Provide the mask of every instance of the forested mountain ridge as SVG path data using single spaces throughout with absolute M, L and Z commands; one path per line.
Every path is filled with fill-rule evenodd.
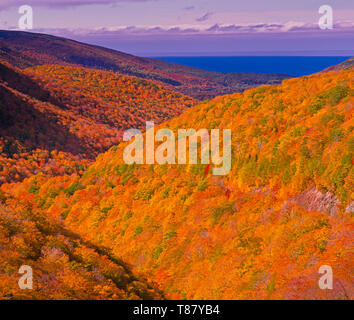
M 245 89 L 263 84 L 275 84 L 290 77 L 286 75 L 277 74 L 233 73 L 225 74 L 198 69 L 153 59 L 138 57 L 121 52 L 97 46 L 82 43 L 63 38 L 36 33 L 0 30 L 0 57 L 17 67 L 22 68 L 50 64 L 80 66 L 90 68 L 112 71 L 121 74 L 136 76 L 140 78 L 153 80 L 168 86 L 173 89 L 200 100 L 210 99 L 218 95 L 239 92 Z
M 1 188 L 3 203 L 13 210 L 31 205 L 33 210 L 49 215 L 94 243 L 112 249 L 112 254 L 130 264 L 136 273 L 141 273 L 169 298 L 206 299 L 353 299 L 354 292 L 353 283 L 352 244 L 354 172 L 353 164 L 354 144 L 354 81 L 354 70 L 340 70 L 287 80 L 276 86 L 263 86 L 240 93 L 219 97 L 186 110 L 182 115 L 163 123 L 161 127 L 176 130 L 182 128 L 232 129 L 232 170 L 227 176 L 216 177 L 211 174 L 212 165 L 126 165 L 123 160 L 124 143 L 114 147 L 99 157 L 83 174 L 50 178 L 42 173 L 16 184 L 4 184 Z M 332 266 L 334 274 L 334 290 L 321 290 L 318 285 L 320 275 L 318 271 L 321 265 Z M 26 199 L 21 203 L 11 202 L 11 198 Z
M 349 70 L 353 69 L 354 65 L 354 57 L 351 58 L 339 64 L 328 68 L 323 71 L 325 72 L 334 71 L 345 70 Z
M 125 130 L 131 128 L 143 128 L 146 119 L 158 123 L 178 115 L 185 109 L 195 104 L 196 100 L 152 82 L 129 76 L 124 76 L 110 72 L 67 66 L 40 66 L 24 70 L 20 70 L 0 60 L 0 184 L 4 182 L 20 181 L 25 177 L 43 170 L 54 175 L 66 173 L 81 172 L 88 162 L 93 160 L 98 154 L 119 143 Z

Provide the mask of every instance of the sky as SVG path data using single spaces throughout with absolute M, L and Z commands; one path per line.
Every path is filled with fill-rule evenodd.
M 99 45 L 142 56 L 227 55 L 335 55 L 354 56 L 354 0 L 146 0 L 0 0 L 0 29 L 17 30 L 20 16 L 18 12 L 20 6 L 25 4 L 31 6 L 33 11 L 33 31 L 61 36 L 80 41 Z M 330 5 L 333 10 L 333 29 L 323 30 L 319 27 L 318 22 L 322 15 L 318 9 L 323 5 Z

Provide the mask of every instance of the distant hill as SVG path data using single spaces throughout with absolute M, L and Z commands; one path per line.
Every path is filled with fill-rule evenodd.
M 345 70 L 350 70 L 354 68 L 354 57 L 351 58 L 339 64 L 328 68 L 323 71 L 324 72 L 334 71 Z
M 147 120 L 159 123 L 178 115 L 185 109 L 194 105 L 196 100 L 153 82 L 130 76 L 125 76 L 110 72 L 70 66 L 39 66 L 22 71 L 5 63 L 0 63 L 0 184 L 4 182 L 19 181 L 25 177 L 42 170 L 55 174 L 79 172 L 84 168 L 88 160 L 92 160 L 100 153 L 119 143 L 124 130 L 131 128 L 143 129 Z
M 35 33 L 12 31 L 0 31 L 0 56 L 11 64 L 20 68 L 24 68 L 46 64 L 72 65 L 112 71 L 127 75 L 131 75 L 146 79 L 155 80 L 183 93 L 201 100 L 209 99 L 218 95 L 234 93 L 263 84 L 277 84 L 290 76 L 279 74 L 230 73 L 225 74 L 207 71 L 148 58 L 142 58 L 117 51 L 53 36 Z
M 15 211 L 29 207 L 62 220 L 65 226 L 96 243 L 112 249 L 112 254 L 133 266 L 132 270 L 143 274 L 159 288 L 167 298 L 192 299 L 354 299 L 352 248 L 352 230 L 354 206 L 354 168 L 353 164 L 354 144 L 353 118 L 354 106 L 354 70 L 341 70 L 287 80 L 278 86 L 263 86 L 240 93 L 219 97 L 186 110 L 183 114 L 162 124 L 162 128 L 168 127 L 175 133 L 182 128 L 232 129 L 232 171 L 224 176 L 212 176 L 213 165 L 126 165 L 122 158 L 125 142 L 101 155 L 83 174 L 50 178 L 42 173 L 21 183 L 1 186 L 4 202 Z M 321 290 L 318 285 L 320 277 L 319 268 L 323 265 L 331 266 L 334 273 L 333 290 Z M 27 199 L 27 204 L 18 204 L 17 199 Z

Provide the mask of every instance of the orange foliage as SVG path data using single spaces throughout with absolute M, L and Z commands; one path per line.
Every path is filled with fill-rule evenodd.
M 65 176 L 50 178 L 41 173 L 18 184 L 4 184 L 1 188 L 3 201 L 11 210 L 21 210 L 30 204 L 38 214 L 47 215 L 95 243 L 111 248 L 113 255 L 129 263 L 137 274 L 143 273 L 169 298 L 208 299 L 354 299 L 352 249 L 354 171 L 353 167 L 354 139 L 353 104 L 354 70 L 313 75 L 284 81 L 280 86 L 265 86 L 202 103 L 164 124 L 173 130 L 180 128 L 232 128 L 232 171 L 225 177 L 214 177 L 206 165 L 181 165 L 169 166 L 125 165 L 122 156 L 125 143 L 104 153 L 81 175 Z M 318 288 L 318 268 L 324 264 L 332 266 L 334 274 L 334 289 L 329 292 Z
M 122 76 L 114 73 L 74 67 L 54 66 L 43 66 L 21 71 L 4 62 L 0 62 L 0 183 L 18 181 L 35 173 L 42 172 L 53 175 L 80 173 L 98 154 L 121 142 L 123 131 L 131 127 L 140 128 L 149 120 L 159 123 L 165 120 L 178 115 L 185 109 L 194 105 L 196 100 L 149 81 L 127 76 Z

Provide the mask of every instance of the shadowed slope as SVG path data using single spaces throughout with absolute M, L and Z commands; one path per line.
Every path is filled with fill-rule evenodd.
M 138 299 L 160 299 L 163 297 L 145 281 L 134 276 L 124 263 L 111 257 L 105 249 L 92 245 L 78 236 L 66 230 L 60 225 L 35 211 L 30 205 L 26 203 L 26 199 L 21 199 L 22 207 L 18 210 L 10 210 L 0 203 L 0 300 L 16 300 L 39 299 L 43 300 L 68 299 L 101 299 L 117 299 L 121 300 Z M 21 276 L 18 270 L 23 265 L 31 266 L 33 273 L 33 290 L 20 290 L 18 282 Z M 8 199 L 9 204 L 14 200 Z

